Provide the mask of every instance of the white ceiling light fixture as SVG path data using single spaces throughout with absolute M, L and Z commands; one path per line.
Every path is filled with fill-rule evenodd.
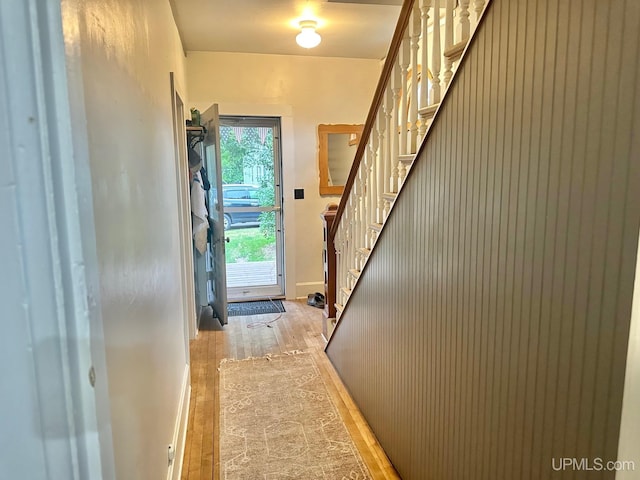
M 297 44 L 304 48 L 310 49 L 315 47 L 320 44 L 321 40 L 321 36 L 316 32 L 317 21 L 309 19 L 307 20 L 303 20 L 299 22 L 299 27 L 301 28 L 301 32 L 296 36 L 296 40 Z

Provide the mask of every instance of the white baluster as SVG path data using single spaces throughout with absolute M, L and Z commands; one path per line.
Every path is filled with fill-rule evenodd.
M 446 51 L 453 46 L 454 30 L 453 3 L 456 0 L 446 0 L 445 19 L 445 51 Z M 445 68 L 444 69 L 444 81 L 445 89 L 449 83 L 453 73 L 452 69 L 453 63 L 450 57 L 445 56 L 444 61 Z
M 432 64 L 431 70 L 432 74 L 431 102 L 432 104 L 440 102 L 441 88 L 441 83 L 440 74 L 442 53 L 440 39 L 440 0 L 433 0 L 434 9 L 433 32 L 432 54 L 431 58 Z
M 460 19 L 460 28 L 461 36 L 460 41 L 467 41 L 470 36 L 470 24 L 469 15 L 470 17 L 469 8 L 470 0 L 459 0 L 459 4 L 458 15 Z
M 358 240 L 358 247 L 363 247 L 366 243 L 366 239 L 368 227 L 370 223 L 368 201 L 368 197 L 370 193 L 369 177 L 370 175 L 370 165 L 369 142 L 367 138 L 367 141 L 363 155 L 361 175 L 362 175 L 361 210 L 360 222 L 361 222 Z
M 359 203 L 360 214 L 358 220 L 358 233 L 356 249 L 365 246 L 367 242 L 367 231 L 369 222 L 367 212 L 368 208 L 367 201 L 367 193 L 368 187 L 367 183 L 368 169 L 368 159 L 365 152 L 364 163 L 364 168 L 360 169 L 361 181 L 360 183 L 361 187 Z
M 379 139 L 378 122 L 375 121 L 371 132 L 370 141 L 370 159 L 371 163 L 370 168 L 370 196 L 369 194 L 370 205 L 369 203 L 371 223 L 378 223 L 378 212 L 377 214 L 378 198 L 382 194 L 378 189 L 378 179 L 379 171 L 378 167 L 379 163 L 378 154 Z
M 475 18 L 475 26 L 478 23 L 483 10 L 485 5 L 485 1 L 483 0 L 475 0 L 474 2 Z
M 411 15 L 409 26 L 411 43 L 411 88 L 409 100 L 409 138 L 408 153 L 416 153 L 417 149 L 418 123 L 418 59 L 419 41 L 421 30 L 421 23 L 420 12 L 417 2 L 415 2 Z
M 361 247 L 369 247 L 369 228 L 373 221 L 371 205 L 372 205 L 372 164 L 371 141 L 371 137 L 368 142 L 365 156 L 366 160 L 366 164 L 365 177 L 367 181 L 365 198 L 366 208 L 363 220 L 363 235 Z
M 349 263 L 345 267 L 345 279 L 349 269 L 354 265 L 356 260 L 356 255 L 359 238 L 358 236 L 360 227 L 359 219 L 360 209 L 359 201 L 360 203 L 359 187 L 355 187 L 358 189 L 353 196 L 352 210 L 353 214 L 351 220 L 352 227 L 350 234 L 350 254 Z
M 399 174 L 399 180 L 398 178 L 399 183 L 399 187 L 401 187 L 408 172 L 405 163 L 401 162 L 399 162 L 399 168 L 398 166 Z
M 361 201 L 360 194 L 358 191 L 358 194 L 354 196 L 354 207 L 353 226 L 351 242 L 351 258 L 349 263 L 346 267 L 345 275 L 348 275 L 348 270 L 356 265 L 357 259 L 357 250 L 359 245 L 360 239 L 361 220 L 360 217 L 362 211 L 360 203 Z
M 375 172 L 377 153 L 377 134 L 375 131 L 375 121 L 369 144 L 369 151 L 370 169 L 369 173 L 370 187 L 368 198 L 369 204 L 369 221 L 368 226 L 374 224 L 376 219 L 377 198 L 377 194 L 376 171 Z M 372 244 L 369 239 L 370 233 L 370 228 L 367 229 L 367 244 L 368 248 L 371 248 Z
M 343 269 L 342 276 L 343 274 L 343 284 L 346 288 L 347 273 L 354 263 L 355 259 L 354 250 L 355 252 L 354 239 L 356 235 L 356 205 L 355 182 L 353 188 L 351 191 L 351 195 L 349 195 L 349 221 L 347 229 L 347 255 Z M 342 303 L 344 306 L 344 301 Z
M 445 50 L 446 50 L 453 46 L 454 42 L 454 15 L 453 17 L 454 9 L 454 2 L 457 0 L 445 0 L 446 4 L 445 5 Z
M 375 243 L 377 239 L 377 230 L 373 229 L 370 229 L 369 235 L 370 233 L 369 244 L 369 248 L 372 249 L 374 248 Z
M 400 135 L 402 131 L 399 126 L 400 124 L 399 115 L 400 109 L 400 97 L 402 93 L 401 69 L 398 63 L 394 67 L 392 77 L 393 105 L 393 110 L 392 114 L 393 120 L 393 133 L 391 136 L 393 139 L 392 146 L 393 144 L 392 156 L 393 168 L 391 182 L 391 192 L 397 192 L 399 183 L 399 175 Z
M 339 294 L 342 282 L 342 269 L 344 246 L 344 229 L 343 229 L 346 212 L 344 212 L 334 239 L 334 247 L 336 251 L 336 279 L 335 286 L 336 290 L 335 295 L 335 299 L 336 303 L 341 303 L 340 300 Z
M 386 218 L 387 219 L 390 212 L 391 207 L 391 203 L 389 200 L 385 199 L 383 199 L 383 223 L 386 222 Z
M 369 182 L 367 182 L 365 194 L 363 198 L 363 207 L 362 226 L 360 242 L 359 247 L 368 247 L 369 243 L 369 226 L 371 221 L 370 218 L 370 201 L 369 197 L 370 193 L 370 186 Z M 369 180 L 370 174 L 369 168 L 367 171 L 367 180 Z M 364 262 L 362 262 L 359 268 L 361 270 L 364 265 Z
M 429 77 L 428 72 L 429 58 L 428 29 L 429 11 L 431 7 L 431 0 L 420 0 L 421 22 L 421 35 L 420 39 L 421 43 L 421 62 L 422 68 L 420 80 L 420 91 L 419 108 L 426 108 L 429 104 Z M 427 123 L 426 118 L 422 117 L 420 122 L 419 133 L 419 140 L 423 139 L 426 132 Z
M 385 144 L 386 148 L 385 156 L 384 179 L 384 184 L 383 193 L 389 191 L 393 191 L 392 183 L 393 181 L 393 146 L 393 124 L 394 100 L 393 91 L 389 82 L 385 91 L 384 110 L 386 121 L 386 140 Z
M 369 207 L 369 220 L 366 233 L 367 234 L 366 243 L 366 248 L 372 248 L 372 243 L 370 239 L 371 231 L 371 227 L 375 222 L 375 211 L 377 207 L 377 200 L 375 192 L 376 187 L 375 176 L 375 154 L 372 150 L 371 155 L 372 168 L 371 168 L 369 177 L 370 183 L 370 189 L 368 197 Z
M 338 226 L 338 233 L 337 237 L 338 241 L 335 243 L 337 252 L 336 259 L 337 270 L 336 275 L 336 303 L 341 304 L 340 294 L 340 290 L 343 284 L 343 267 L 345 256 L 345 227 L 349 211 L 347 206 L 343 213 L 342 217 Z
M 347 229 L 345 233 L 345 246 L 342 264 L 341 263 L 340 283 L 337 287 L 337 292 L 336 296 L 339 300 L 337 302 L 343 305 L 345 304 L 345 300 L 344 296 L 343 289 L 347 287 L 347 279 L 346 275 L 347 267 L 350 261 L 351 253 L 351 246 L 350 231 Z
M 378 150 L 376 175 L 377 187 L 377 206 L 376 223 L 383 223 L 384 199 L 383 195 L 385 192 L 385 174 L 386 158 L 387 152 L 385 135 L 387 119 L 384 110 L 384 97 L 382 104 L 377 116 L 378 134 Z
M 354 264 L 356 254 L 360 239 L 360 226 L 361 224 L 360 217 L 362 209 L 360 203 L 361 199 L 362 181 L 361 177 L 363 165 L 361 164 L 357 174 L 358 174 L 356 182 L 354 185 L 353 204 L 352 208 L 353 212 L 352 222 L 353 224 L 351 240 L 351 245 L 352 257 L 345 273 L 345 275 L 350 267 L 351 269 Z
M 341 269 L 340 274 L 340 282 L 339 291 L 336 296 L 341 299 L 341 288 L 347 284 L 345 284 L 346 278 L 346 267 L 350 262 L 351 232 L 350 234 L 351 219 L 353 215 L 352 202 L 348 202 L 345 211 L 346 216 L 344 224 L 343 240 Z M 339 303 L 344 304 L 342 298 Z
M 400 122 L 400 148 L 401 154 L 408 154 L 408 137 L 407 128 L 409 120 L 408 115 L 408 96 L 409 96 L 407 79 L 410 62 L 410 44 L 409 29 L 406 29 L 399 54 L 401 80 L 401 91 Z
M 363 198 L 363 206 L 362 225 L 361 236 L 359 246 L 360 248 L 369 246 L 369 231 L 370 219 L 369 212 L 370 208 L 368 195 L 369 191 L 369 187 L 367 184 L 367 189 L 366 194 Z M 364 266 L 364 258 L 359 267 L 360 271 Z

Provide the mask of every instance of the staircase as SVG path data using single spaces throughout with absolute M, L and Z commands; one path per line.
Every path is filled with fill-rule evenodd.
M 405 0 L 355 158 L 330 234 L 333 239 L 336 251 L 337 279 L 335 297 L 337 326 L 372 251 L 415 160 L 416 156 L 449 85 L 474 30 L 488 2 L 464 0 Z
M 639 403 L 629 387 L 637 376 L 633 329 L 637 317 L 638 277 L 636 270 L 640 221 L 640 2 L 633 0 L 490 0 L 466 47 L 459 46 L 465 19 L 477 17 L 464 1 L 443 10 L 438 2 L 406 3 L 367 122 L 356 166 L 332 228 L 338 255 L 338 322 L 326 348 L 326 354 L 402 479 L 475 480 L 626 478 L 622 473 L 561 469 L 553 459 L 601 459 L 613 463 L 635 457 L 621 440 L 632 423 L 624 412 Z M 430 19 L 442 18 L 444 33 L 429 34 Z M 445 39 L 440 56 L 431 54 L 441 38 Z M 433 83 L 424 87 L 423 71 Z

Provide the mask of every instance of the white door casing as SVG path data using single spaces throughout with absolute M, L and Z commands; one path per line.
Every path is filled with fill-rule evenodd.
M 114 469 L 95 247 L 91 186 L 86 145 L 81 71 L 73 66 L 80 54 L 64 44 L 60 3 L 31 0 L 7 0 L 0 4 L 0 133 L 3 137 L 0 156 L 0 215 L 3 227 L 0 236 L 0 262 L 3 266 L 0 282 L 0 297 L 5 325 L 0 347 L 1 374 L 3 387 L 0 440 L 3 471 L 13 478 L 48 479 L 114 479 Z

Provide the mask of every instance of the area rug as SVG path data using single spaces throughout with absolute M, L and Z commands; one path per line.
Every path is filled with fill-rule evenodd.
M 220 438 L 221 478 L 225 480 L 332 480 L 366 480 L 370 476 L 329 394 L 313 357 L 308 353 L 291 354 L 241 360 L 223 360 L 220 366 Z
M 267 301 L 256 301 L 233 303 L 228 303 L 228 316 L 245 316 L 286 312 L 281 300 L 269 300 Z

